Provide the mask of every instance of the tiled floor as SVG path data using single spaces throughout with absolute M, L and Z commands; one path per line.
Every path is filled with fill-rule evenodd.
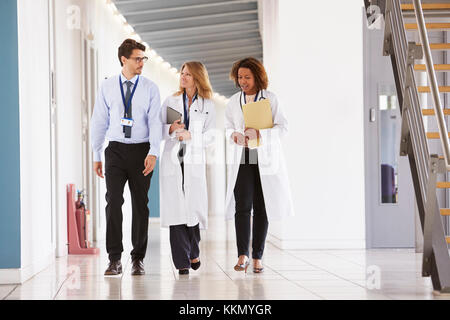
M 236 262 L 236 251 L 233 225 L 220 219 L 210 219 L 210 229 L 202 233 L 201 252 L 202 267 L 197 271 L 191 271 L 189 276 L 179 276 L 171 261 L 167 229 L 160 229 L 158 224 L 150 224 L 149 245 L 145 262 L 147 275 L 133 278 L 130 274 L 130 243 L 125 243 L 125 250 L 122 260 L 125 272 L 119 277 L 104 277 L 103 273 L 107 265 L 107 258 L 103 244 L 99 244 L 102 252 L 99 256 L 70 256 L 56 259 L 54 264 L 22 285 L 0 285 L 0 299 L 176 299 L 206 299 L 210 300 L 261 299 L 280 300 L 293 299 L 297 300 L 306 299 L 450 299 L 450 296 L 434 296 L 430 278 L 421 278 L 421 255 L 411 250 L 281 250 L 267 242 L 264 260 L 265 270 L 264 274 L 253 274 L 250 269 L 248 274 L 234 271 L 233 267 Z M 379 277 L 372 270 L 379 271 Z

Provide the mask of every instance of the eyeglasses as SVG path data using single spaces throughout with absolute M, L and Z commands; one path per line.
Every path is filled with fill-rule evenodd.
M 128 58 L 131 59 L 135 61 L 137 63 L 143 62 L 145 63 L 147 62 L 149 58 L 145 56 L 146 57 L 132 57 Z

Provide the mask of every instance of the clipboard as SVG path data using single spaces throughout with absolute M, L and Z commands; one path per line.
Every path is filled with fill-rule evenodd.
M 172 124 L 176 121 L 181 120 L 182 116 L 183 115 L 179 112 L 170 107 L 167 107 L 167 124 Z
M 258 130 L 265 129 L 273 128 L 273 120 L 272 111 L 269 99 L 264 99 L 259 101 L 250 103 L 243 105 L 242 109 L 246 128 L 253 128 Z M 259 136 L 257 139 L 249 140 L 248 142 L 248 146 L 251 150 L 261 145 Z

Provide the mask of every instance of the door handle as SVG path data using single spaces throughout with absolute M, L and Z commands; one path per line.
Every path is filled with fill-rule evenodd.
M 371 122 L 375 122 L 376 120 L 376 112 L 375 108 L 370 108 L 369 121 Z

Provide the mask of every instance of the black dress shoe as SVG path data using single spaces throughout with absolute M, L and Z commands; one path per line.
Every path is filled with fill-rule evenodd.
M 136 259 L 132 261 L 132 268 L 131 275 L 145 275 L 145 273 L 143 261 L 142 259 Z
M 201 262 L 199 261 L 198 262 L 192 263 L 191 264 L 191 268 L 194 270 L 196 270 L 200 268 L 201 264 Z
M 188 275 L 189 273 L 189 269 L 180 269 L 179 271 L 179 275 Z
M 104 274 L 106 276 L 113 276 L 120 275 L 122 272 L 122 268 L 121 261 L 119 260 L 117 261 L 112 261 L 110 262 L 108 267 Z

